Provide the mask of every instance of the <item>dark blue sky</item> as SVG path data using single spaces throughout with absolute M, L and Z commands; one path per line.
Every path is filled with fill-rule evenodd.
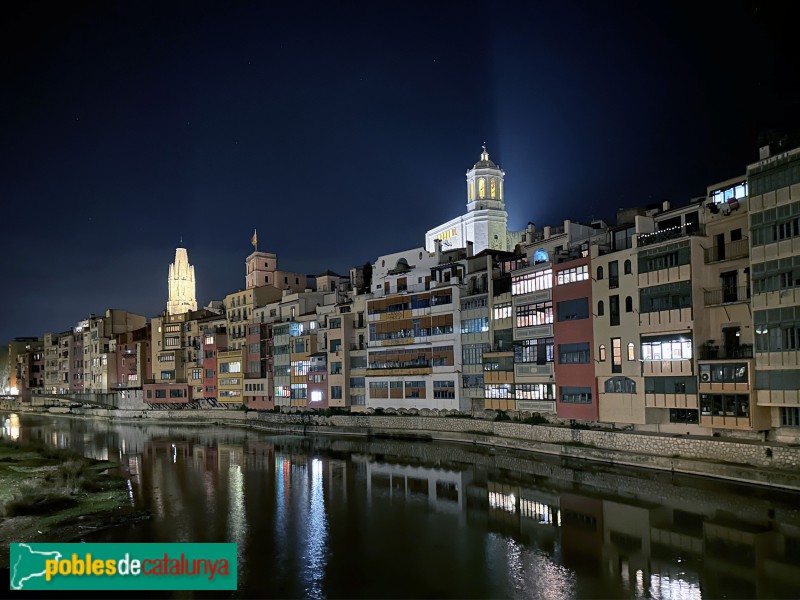
M 5 282 L 0 315 L 0 339 L 64 329 L 90 313 L 117 306 L 152 316 L 165 307 L 167 268 L 181 235 L 196 270 L 201 305 L 244 286 L 244 261 L 253 229 L 258 227 L 260 248 L 278 252 L 281 268 L 317 273 L 330 269 L 341 272 L 386 253 L 422 245 L 425 230 L 461 213 L 465 207 L 464 171 L 478 158 L 482 141 L 506 172 L 506 199 L 512 228 L 600 217 L 612 219 L 616 209 L 668 198 L 680 202 L 704 193 L 706 185 L 742 173 L 767 131 L 797 132 L 800 109 L 800 65 L 794 29 L 796 16 L 776 3 L 531 3 L 404 2 L 36 3 L 4 4 L 0 28 L 2 91 L 0 95 L 0 189 Z

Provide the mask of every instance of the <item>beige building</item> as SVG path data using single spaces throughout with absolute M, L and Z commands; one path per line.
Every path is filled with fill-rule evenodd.
M 146 317 L 123 310 L 109 308 L 103 316 L 89 318 L 88 328 L 83 330 L 84 369 L 84 391 L 91 392 L 105 393 L 113 390 L 118 387 L 116 354 L 113 346 L 116 342 L 116 336 L 123 333 L 132 331 L 146 326 L 147 321 Z
M 750 202 L 750 253 L 753 282 L 752 304 L 755 334 L 755 391 L 758 406 L 768 408 L 776 440 L 800 442 L 800 147 L 772 156 L 766 146 L 761 152 L 761 160 L 747 167 Z

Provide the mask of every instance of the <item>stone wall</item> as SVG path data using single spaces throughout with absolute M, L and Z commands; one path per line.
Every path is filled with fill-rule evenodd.
M 784 444 L 679 435 L 668 436 L 652 433 L 612 431 L 592 429 L 575 429 L 542 425 L 530 425 L 512 422 L 498 422 L 464 418 L 389 416 L 369 416 L 342 415 L 329 417 L 315 416 L 305 417 L 306 424 L 347 429 L 353 428 L 365 430 L 395 431 L 409 433 L 437 432 L 478 434 L 538 442 L 648 455 L 665 458 L 678 458 L 791 470 L 800 467 L 800 447 Z M 249 419 L 264 423 L 287 424 L 303 424 L 301 415 L 262 413 L 251 413 Z

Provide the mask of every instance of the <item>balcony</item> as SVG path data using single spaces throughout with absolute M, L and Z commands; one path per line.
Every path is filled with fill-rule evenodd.
M 700 236 L 704 235 L 703 227 L 699 224 L 692 223 L 684 225 L 678 226 L 655 232 L 637 234 L 637 247 L 643 247 L 660 243 L 662 242 L 675 240 L 691 236 Z
M 717 289 L 704 291 L 704 305 L 707 307 L 740 302 L 748 302 L 750 299 L 750 291 L 749 286 L 727 286 Z
M 698 360 L 720 360 L 743 359 L 749 359 L 754 357 L 753 344 L 743 344 L 736 347 L 728 348 L 705 344 L 699 347 Z
M 716 262 L 746 258 L 749 256 L 749 242 L 747 238 L 734 241 L 720 246 L 715 246 L 704 250 L 704 259 L 706 264 Z

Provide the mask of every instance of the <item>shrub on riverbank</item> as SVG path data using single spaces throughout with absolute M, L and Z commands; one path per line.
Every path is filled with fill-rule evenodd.
M 26 515 L 42 515 L 72 507 L 79 503 L 76 499 L 60 491 L 45 488 L 41 485 L 33 483 L 23 483 L 9 501 L 4 505 L 4 513 L 6 517 L 12 517 Z

